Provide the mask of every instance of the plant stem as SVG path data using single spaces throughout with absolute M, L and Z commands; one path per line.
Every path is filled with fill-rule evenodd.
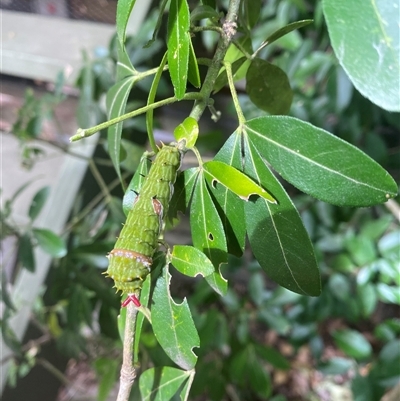
M 63 385 L 67 386 L 71 384 L 71 383 L 65 375 L 58 369 L 55 366 L 45 359 L 41 358 L 36 358 L 36 363 L 41 366 L 49 372 L 59 380 Z
M 136 370 L 133 361 L 134 340 L 135 336 L 136 320 L 138 311 L 136 307 L 132 302 L 127 305 L 124 336 L 123 353 L 123 360 L 120 377 L 120 386 L 118 394 L 117 401 L 128 401 L 134 381 L 136 377 Z M 135 296 L 139 296 L 138 291 Z
M 218 32 L 218 33 L 222 34 L 222 28 L 218 26 L 214 26 L 212 25 L 210 26 L 196 26 L 191 29 L 191 31 L 195 33 L 199 32 L 210 31 Z
M 222 33 L 218 43 L 217 48 L 201 89 L 200 91 L 201 97 L 200 99 L 196 101 L 191 112 L 190 116 L 195 118 L 198 122 L 208 104 L 208 101 L 212 92 L 213 88 L 226 53 L 236 31 L 236 21 L 240 4 L 240 0 L 231 0 L 229 4 L 227 15 L 222 27 Z
M 154 103 L 135 110 L 131 112 L 107 121 L 93 127 L 87 129 L 83 129 L 79 128 L 76 134 L 70 138 L 71 143 L 87 137 L 91 136 L 96 133 L 113 125 L 121 122 L 127 119 L 132 118 L 151 110 L 167 105 L 174 103 L 179 100 L 174 96 Z M 201 93 L 195 92 L 190 92 L 185 94 L 182 100 L 198 100 L 202 97 Z
M 111 202 L 112 197 L 111 196 L 110 192 L 108 189 L 107 185 L 92 158 L 89 161 L 89 167 L 103 194 L 104 198 L 105 198 L 107 203 Z
M 243 125 L 246 121 L 241 108 L 239 101 L 234 83 L 232 71 L 232 66 L 230 62 L 224 62 L 225 67 L 229 85 L 236 112 L 238 117 L 239 123 L 241 125 Z
M 249 54 L 246 50 L 241 44 L 240 42 L 234 39 L 233 38 L 232 42 L 244 55 L 248 60 L 250 60 L 252 59 L 252 55 Z

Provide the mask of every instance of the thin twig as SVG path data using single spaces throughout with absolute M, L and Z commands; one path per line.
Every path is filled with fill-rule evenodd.
M 113 125 L 145 113 L 149 110 L 151 110 L 171 104 L 180 101 L 174 96 L 142 107 L 133 111 L 104 122 L 93 127 L 86 129 L 79 128 L 76 134 L 71 137 L 69 141 L 74 142 L 84 138 L 89 137 L 102 130 L 108 128 Z M 181 100 L 197 100 L 201 98 L 200 94 L 196 92 L 190 92 L 185 94 Z
M 64 229 L 62 234 L 68 233 L 75 226 L 89 214 L 94 208 L 99 203 L 104 199 L 104 195 L 101 191 L 89 202 L 85 208 L 80 211 L 78 215 L 74 216 L 70 223 Z M 109 193 L 113 189 L 120 184 L 120 179 L 116 177 L 108 186 Z M 126 173 L 122 175 L 123 180 L 130 174 Z
M 47 360 L 42 358 L 37 358 L 36 360 L 37 364 L 43 367 L 44 368 L 59 380 L 62 384 L 66 386 L 71 385 L 70 381 L 63 373 Z
M 387 209 L 393 214 L 396 219 L 400 222 L 400 207 L 398 203 L 393 199 L 390 199 L 384 204 Z

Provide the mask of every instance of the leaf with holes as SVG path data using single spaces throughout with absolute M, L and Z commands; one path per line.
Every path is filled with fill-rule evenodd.
M 218 184 L 216 188 L 210 187 L 210 190 L 215 200 L 215 203 L 219 212 L 227 239 L 227 245 L 229 253 L 239 257 L 243 254 L 245 243 L 246 229 L 245 225 L 244 202 L 234 194 L 227 188 Z M 241 168 L 242 159 L 240 142 L 242 136 L 234 134 L 227 140 L 214 159 L 225 163 L 237 168 Z
M 170 206 L 168 210 L 168 221 L 172 222 L 172 221 L 178 217 L 178 211 L 185 213 L 188 207 L 192 197 L 193 190 L 197 180 L 199 172 L 199 168 L 192 168 L 184 171 L 179 174 L 175 183 L 174 189 L 174 193 L 171 199 Z
M 186 299 L 180 304 L 176 304 L 171 297 L 169 289 L 171 276 L 168 270 L 168 265 L 165 265 L 163 275 L 158 278 L 153 295 L 153 305 L 151 310 L 152 324 L 153 330 L 156 337 L 161 346 L 172 361 L 182 368 L 188 370 L 193 369 L 197 362 L 197 358 L 192 349 L 200 346 L 200 340 Z
M 219 161 L 210 161 L 203 164 L 204 171 L 211 179 L 211 185 L 214 187 L 216 183 L 220 183 L 243 200 L 248 201 L 251 195 L 257 195 L 272 203 L 276 203 L 276 201 L 269 193 L 243 173 L 242 172 L 227 164 Z
M 245 146 L 245 173 L 262 185 L 268 184 L 271 192 L 277 200 L 278 204 L 272 204 L 261 198 L 245 204 L 246 224 L 250 245 L 255 256 L 261 266 L 272 279 L 282 286 L 300 294 L 315 296 L 319 295 L 321 291 L 320 276 L 311 241 L 299 215 L 291 200 L 279 182 L 274 176 L 263 161 L 256 148 L 250 141 L 246 134 L 244 138 Z
M 206 277 L 207 282 L 211 285 L 213 289 L 222 295 L 226 293 L 227 289 L 227 282 L 221 275 L 219 268 L 222 263 L 226 263 L 227 259 L 227 248 L 226 239 L 222 223 L 216 208 L 208 191 L 203 171 L 201 171 L 195 185 L 191 207 L 190 221 L 193 243 L 196 248 L 205 253 L 212 262 L 216 270 L 212 275 Z
M 172 252 L 172 257 L 171 262 L 177 270 L 183 274 L 191 277 L 195 277 L 199 275 L 205 277 L 209 275 L 214 273 L 214 267 L 212 263 L 203 252 L 194 247 L 190 246 L 179 245 L 175 245 Z

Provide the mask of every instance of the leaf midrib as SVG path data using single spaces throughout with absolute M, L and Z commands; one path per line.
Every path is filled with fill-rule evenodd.
M 258 132 L 246 125 L 246 129 L 250 131 L 259 137 L 271 143 L 287 152 L 292 154 L 299 158 L 300 158 L 312 165 L 317 166 L 323 170 L 325 170 L 332 174 L 339 176 L 358 185 L 360 185 L 377 191 L 381 193 L 386 193 L 386 191 L 361 181 L 359 181 L 351 177 L 347 176 L 340 172 L 332 169 L 327 166 L 320 163 L 301 154 L 296 152 L 292 149 L 285 146 L 275 141 L 268 137 L 262 135 Z
M 266 200 L 264 200 L 270 214 L 272 224 L 281 249 L 285 264 L 291 275 L 299 290 L 304 294 L 308 295 L 309 294 L 305 291 L 303 289 L 297 281 L 286 257 L 286 254 L 280 238 L 279 232 L 276 227 L 274 215 L 271 210 L 270 206 Z M 254 162 L 253 156 L 249 142 L 249 138 L 246 134 L 244 137 L 247 143 L 247 147 L 250 151 L 251 162 L 255 173 L 257 177 L 257 181 L 261 184 L 261 181 L 257 171 L 257 169 Z

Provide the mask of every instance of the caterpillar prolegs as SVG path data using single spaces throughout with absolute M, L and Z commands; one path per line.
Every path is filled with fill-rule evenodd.
M 134 199 L 134 204 L 129 213 L 127 219 L 113 250 L 108 254 L 109 264 L 106 274 L 114 280 L 116 289 L 124 293 L 131 294 L 140 289 L 143 281 L 149 273 L 151 268 L 153 255 L 157 247 L 158 239 L 162 229 L 163 217 L 166 216 L 178 170 L 181 163 L 181 151 L 178 147 L 164 145 L 157 154 L 138 196 Z M 135 297 L 131 298 L 135 303 Z

